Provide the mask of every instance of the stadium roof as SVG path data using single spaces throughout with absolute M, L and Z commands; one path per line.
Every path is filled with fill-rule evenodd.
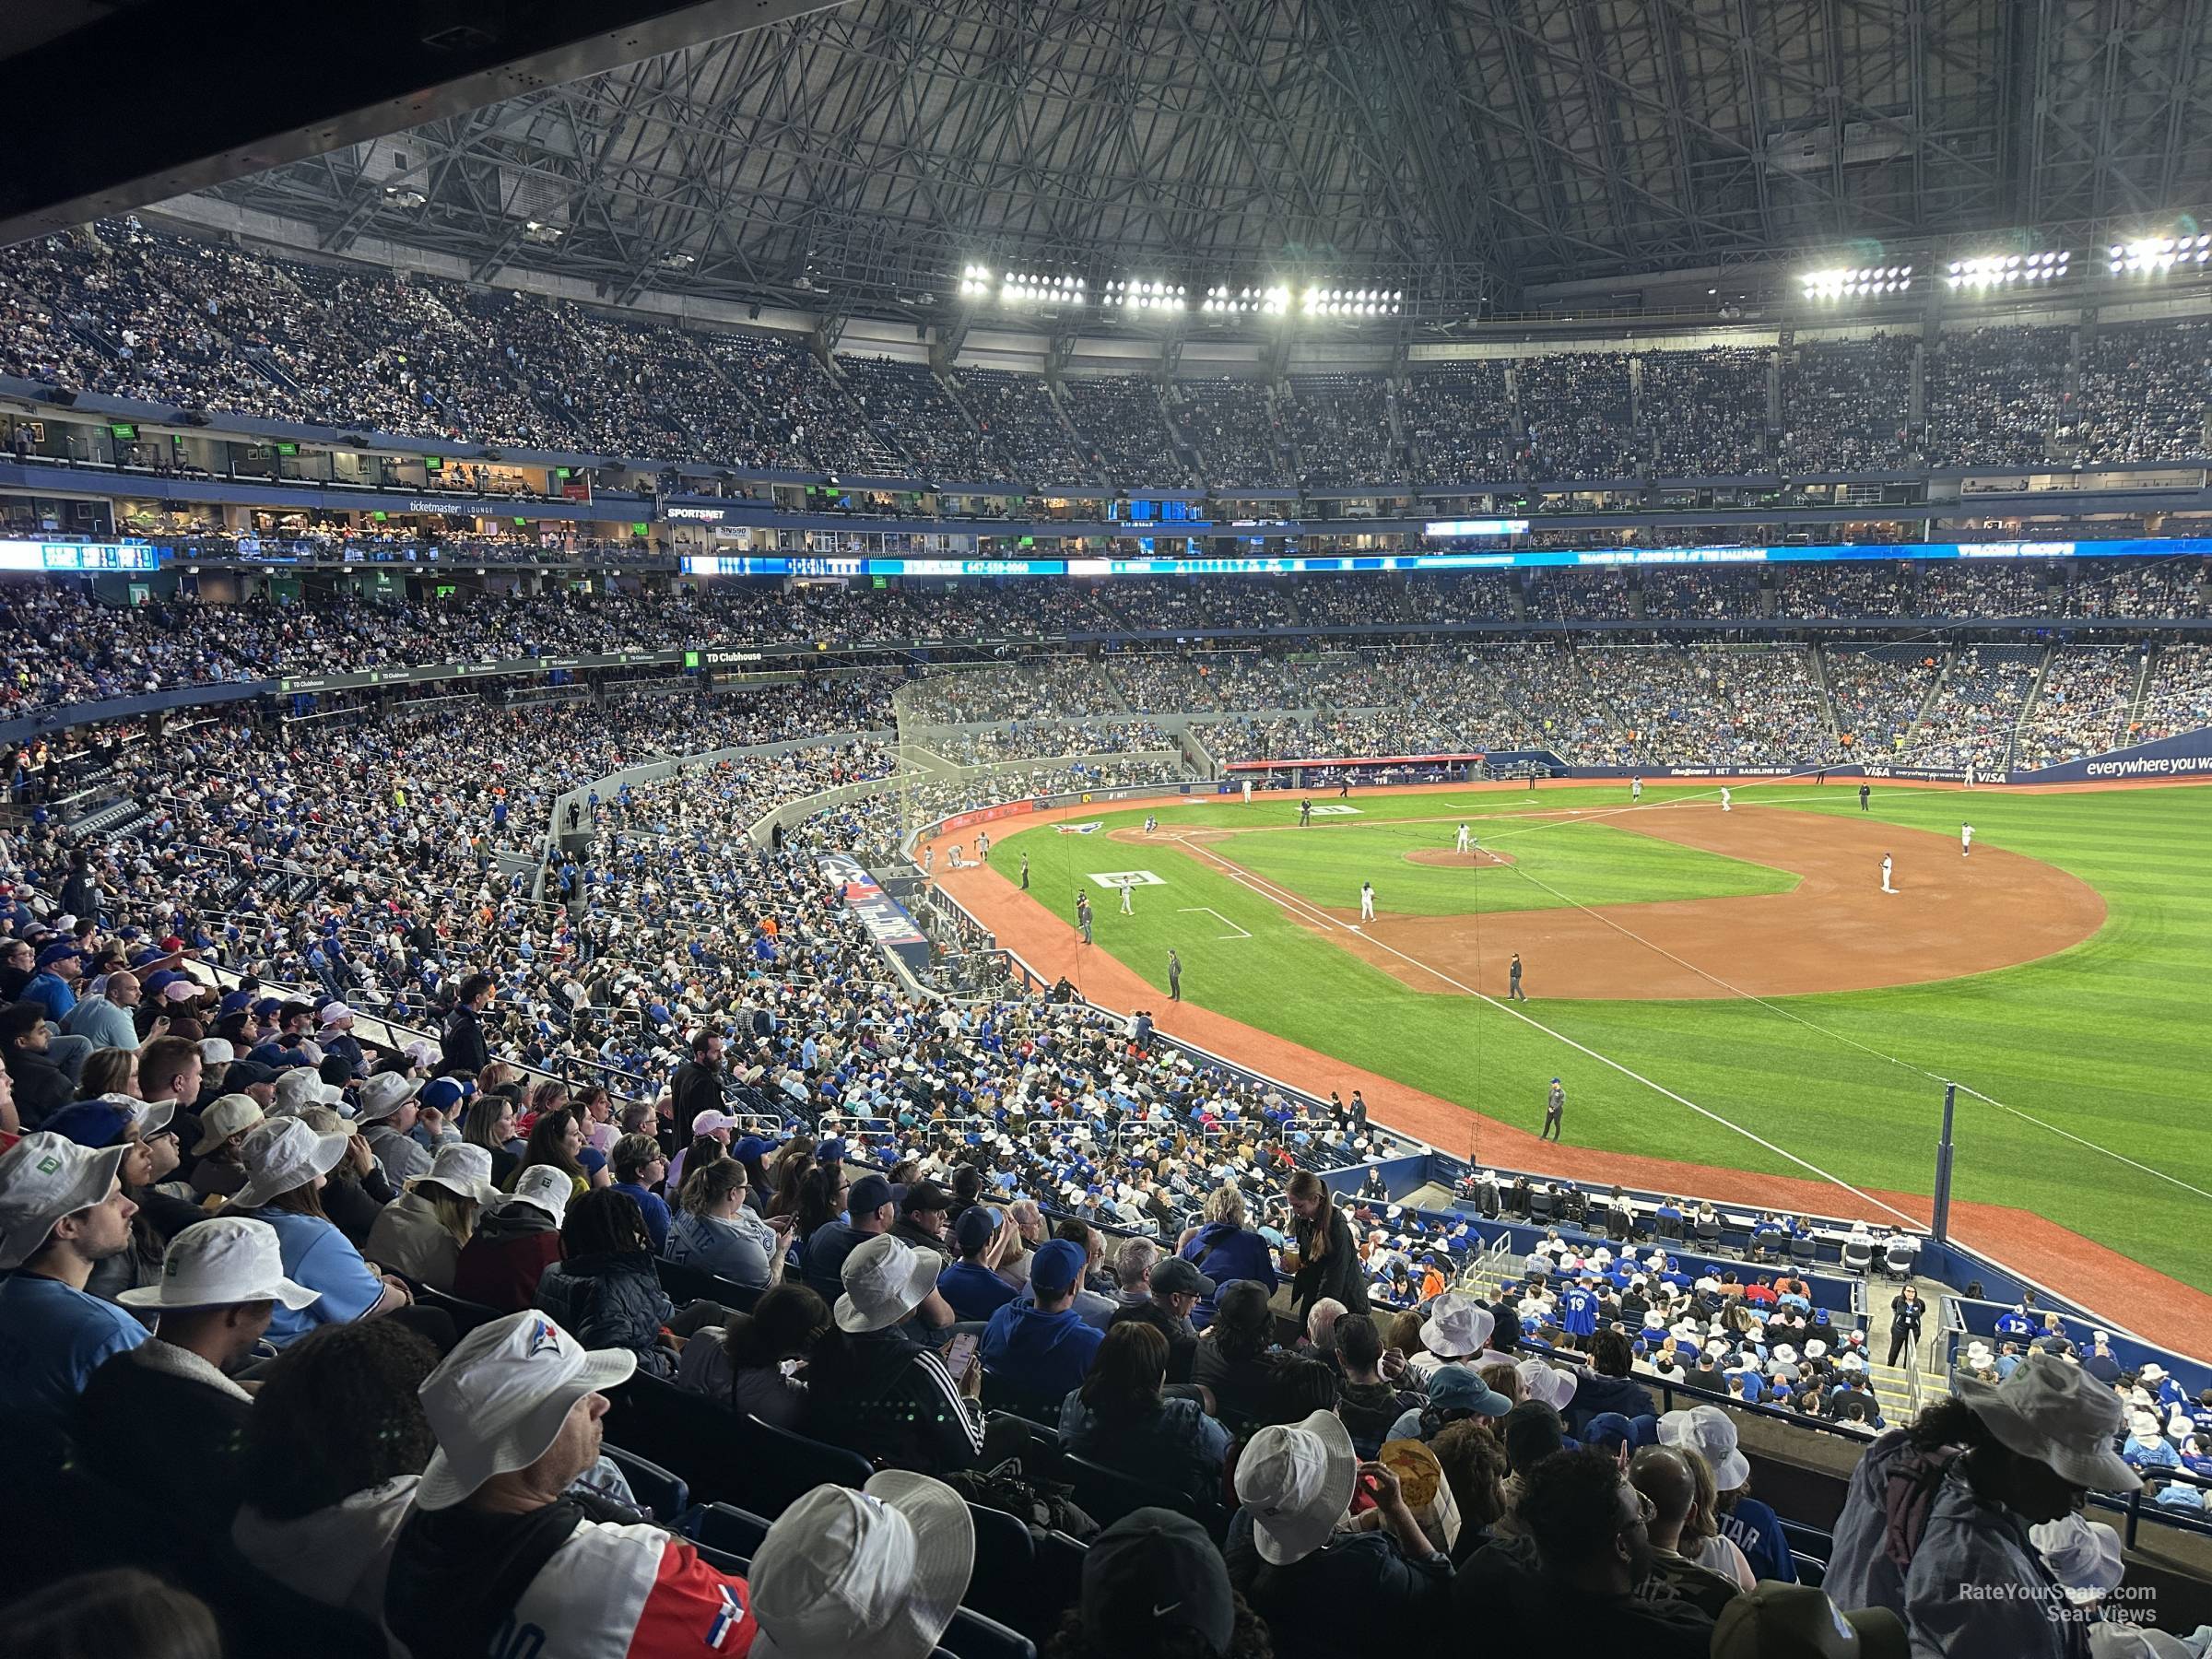
M 971 262 L 1054 276 L 1151 276 L 1186 283 L 1332 278 L 1407 290 L 1409 313 L 1433 319 L 1515 307 L 1540 284 L 1835 254 L 1858 265 L 1926 239 L 2030 225 L 2086 238 L 2157 229 L 2212 183 L 2212 74 L 2205 3 L 2085 6 L 2045 0 L 855 0 L 292 163 L 220 188 L 233 203 L 310 222 L 333 253 L 366 234 L 459 256 L 482 276 L 513 265 L 588 278 L 616 300 L 647 289 L 857 310 L 926 309 Z

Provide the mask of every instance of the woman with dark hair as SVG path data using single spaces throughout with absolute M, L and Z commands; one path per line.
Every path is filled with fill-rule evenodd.
M 1479 1419 L 1469 1418 L 1448 1424 L 1428 1443 L 1442 1469 L 1461 1516 L 1461 1532 L 1450 1550 L 1455 1569 L 1492 1538 L 1491 1529 L 1505 1512 L 1504 1483 L 1509 1468 L 1503 1453 L 1488 1428 Z
M 1258 1418 L 1265 1407 L 1271 1374 L 1284 1357 L 1276 1349 L 1274 1315 L 1267 1291 L 1255 1280 L 1237 1280 L 1220 1289 L 1215 1319 L 1195 1348 L 1191 1381 L 1212 1391 L 1218 1414 L 1247 1419 Z
M 1335 1204 L 1327 1187 L 1312 1170 L 1300 1169 L 1292 1175 L 1286 1189 L 1300 1262 L 1290 1292 L 1293 1313 L 1302 1322 L 1315 1301 L 1329 1298 L 1342 1302 L 1348 1312 L 1358 1314 L 1369 1312 L 1366 1279 L 1347 1220 Z
M 578 1158 L 585 1143 L 585 1131 L 582 1117 L 571 1108 L 563 1107 L 539 1116 L 531 1129 L 523 1160 L 502 1187 L 511 1193 L 522 1171 L 542 1163 L 559 1168 L 571 1177 L 571 1201 L 591 1191 L 591 1179 Z
M 798 1193 L 805 1179 L 814 1167 L 817 1142 L 813 1136 L 802 1134 L 786 1143 L 769 1168 L 770 1215 L 795 1214 Z
M 725 1315 L 719 1303 L 697 1300 L 679 1314 L 659 1283 L 641 1211 L 629 1195 L 607 1188 L 592 1190 L 569 1204 L 560 1226 L 561 1260 L 547 1268 L 538 1282 L 535 1304 L 590 1348 L 627 1348 L 637 1356 L 640 1370 L 665 1380 L 674 1377 L 686 1335 L 705 1325 L 724 1323 Z
M 492 1156 L 494 1181 L 503 1191 L 512 1190 L 512 1179 L 522 1167 L 525 1146 L 518 1132 L 518 1114 L 515 1100 L 506 1093 L 483 1093 L 468 1103 L 463 1126 L 464 1140 L 487 1149 Z
M 0 1610 L 0 1659 L 224 1659 L 217 1622 L 208 1607 L 195 1597 L 137 1568 L 116 1568 L 70 1577 L 53 1583 Z
M 262 1572 L 314 1601 L 379 1619 L 393 1542 L 436 1442 L 417 1393 L 440 1359 L 430 1343 L 392 1321 L 377 1321 L 320 1329 L 287 1349 L 268 1371 L 246 1429 L 244 1502 L 232 1524 L 232 1542 Z
M 822 1227 L 837 1221 L 844 1209 L 848 1185 L 841 1164 L 818 1164 L 807 1174 L 800 1190 L 795 1213 L 794 1235 L 802 1244 Z
M 1082 1384 L 1065 1397 L 1057 1427 L 1063 1449 L 1104 1463 L 1135 1480 L 1161 1490 L 1205 1498 L 1218 1492 L 1230 1443 L 1229 1433 L 1193 1400 L 1163 1396 L 1170 1347 L 1158 1327 L 1136 1320 L 1111 1325 Z
M 833 1322 L 829 1305 L 809 1287 L 792 1280 L 771 1288 L 749 1312 L 731 1312 L 720 1329 L 703 1328 L 685 1347 L 676 1379 L 677 1387 L 727 1403 L 736 1412 L 750 1414 L 777 1426 L 797 1429 L 806 1404 L 805 1381 L 785 1373 L 788 1361 L 805 1361 Z

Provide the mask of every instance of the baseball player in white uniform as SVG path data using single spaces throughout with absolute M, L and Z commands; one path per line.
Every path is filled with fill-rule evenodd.
M 1371 882 L 1363 882 L 1360 891 L 1360 920 L 1371 921 L 1374 919 L 1374 898 L 1373 889 Z
M 1470 848 L 1470 832 L 1467 824 L 1464 822 L 1457 829 L 1455 851 L 1461 853 L 1466 853 Z
M 1642 781 L 1640 776 L 1631 779 L 1631 804 L 1640 803 L 1643 787 Z
M 1120 884 L 1120 912 L 1124 914 L 1133 914 L 1133 884 L 1125 881 Z
M 1722 809 L 1724 812 L 1732 811 L 1732 796 L 1730 789 L 1724 786 L 1720 790 Z
M 1881 862 L 1881 890 L 1886 893 L 1891 893 L 1897 890 L 1891 885 L 1893 864 L 1891 856 L 1886 853 Z
M 1971 845 L 1975 832 L 1974 827 L 1970 824 L 1962 824 L 1960 835 L 1962 857 L 1971 855 Z
M 1246 777 L 1241 782 L 1241 792 L 1243 804 L 1249 806 L 1252 798 L 1252 783 L 1250 778 Z

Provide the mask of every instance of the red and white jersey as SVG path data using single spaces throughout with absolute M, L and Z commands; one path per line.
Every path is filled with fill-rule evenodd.
M 697 1659 L 704 1655 L 744 1659 L 758 1630 L 746 1580 L 726 1576 L 702 1559 L 693 1547 L 651 1525 L 589 1522 L 579 1528 L 536 1575 L 491 1649 L 491 1659 Z

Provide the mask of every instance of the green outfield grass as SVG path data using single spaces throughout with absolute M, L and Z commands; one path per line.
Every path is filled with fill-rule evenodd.
M 1957 1079 L 2053 1128 L 1960 1095 L 1956 1195 L 2029 1208 L 2201 1288 L 2212 1288 L 2212 1201 L 2056 1134 L 2061 1130 L 2198 1187 L 2212 1188 L 2212 1024 L 2202 1009 L 2212 977 L 2212 897 L 2203 875 L 2212 846 L 2212 789 L 2181 788 L 2030 795 L 1982 791 L 1971 801 L 1978 842 L 2047 861 L 2094 885 L 2108 903 L 2108 922 L 2092 939 L 2054 958 L 1994 973 L 1899 989 L 1753 1002 L 1534 1002 L 1527 1007 L 1557 1038 L 1470 998 L 1418 993 L 1292 921 L 1274 903 L 1165 841 L 1138 844 L 1038 828 L 995 841 L 990 862 L 1008 876 L 1028 852 L 1034 897 L 1068 918 L 1078 882 L 1090 891 L 1098 943 L 1163 991 L 1167 948 L 1181 952 L 1185 998 L 1437 1095 L 1535 1129 L 1550 1077 L 1567 1081 L 1569 1141 L 1598 1147 L 1787 1175 L 1802 1168 L 1574 1051 L 1571 1038 L 1854 1184 L 1929 1191 L 1942 1088 L 1909 1066 Z M 1381 910 L 1449 913 L 1452 889 L 1489 886 L 1480 908 L 1534 908 L 1528 883 L 1507 905 L 1507 880 L 1404 863 L 1406 843 L 1450 848 L 1459 814 L 1572 901 L 1606 903 L 1781 890 L 1787 874 L 1572 820 L 1512 822 L 1532 812 L 1624 806 L 1624 787 L 1357 799 L 1359 816 L 1238 840 L 1224 853 L 1324 905 L 1354 907 L 1362 876 L 1376 882 Z M 1874 814 L 1888 822 L 1953 836 L 1961 815 L 1959 794 L 1877 783 Z M 1276 794 L 1246 806 L 1226 797 L 1158 808 L 1163 828 L 1294 823 L 1297 803 Z M 1788 784 L 1738 789 L 1737 810 L 1857 813 L 1855 788 Z M 1130 918 L 1088 873 L 1148 868 L 1166 885 L 1137 889 Z M 1100 812 L 1110 829 L 1142 822 L 1143 810 Z M 1649 787 L 1646 804 L 1710 792 Z

